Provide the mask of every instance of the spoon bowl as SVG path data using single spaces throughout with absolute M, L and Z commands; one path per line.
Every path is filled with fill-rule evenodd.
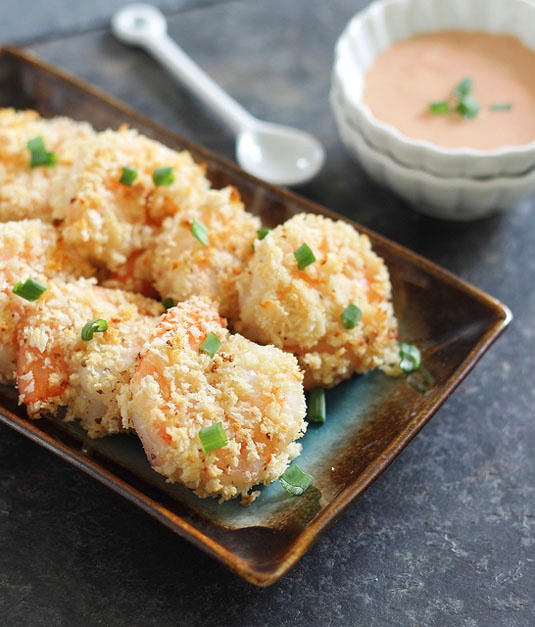
M 237 160 L 243 169 L 257 177 L 276 185 L 296 185 L 304 183 L 317 174 L 323 165 L 324 153 L 321 144 L 312 136 L 296 129 L 281 125 L 266 123 L 259 123 L 241 131 L 237 136 L 236 153 Z
M 117 38 L 124 43 L 141 46 L 161 62 L 176 79 L 185 84 L 233 130 L 236 136 L 236 158 L 241 167 L 247 172 L 267 182 L 277 185 L 299 185 L 315 177 L 323 166 L 325 157 L 323 147 L 315 137 L 298 129 L 262 121 L 254 117 L 215 83 L 168 35 L 165 17 L 156 7 L 144 4 L 133 4 L 125 7 L 115 14 L 112 20 L 112 29 Z

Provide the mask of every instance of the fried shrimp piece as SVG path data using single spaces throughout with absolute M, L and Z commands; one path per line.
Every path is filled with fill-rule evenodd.
M 52 198 L 55 218 L 64 220 L 63 233 L 66 243 L 76 247 L 92 262 L 114 271 L 126 263 L 131 255 L 146 248 L 149 240 L 165 218 L 203 203 L 209 186 L 203 167 L 195 163 L 188 151 L 177 152 L 132 130 L 123 129 L 118 131 L 109 130 L 96 134 L 93 140 L 85 144 L 68 180 L 57 181 Z M 154 172 L 171 167 L 173 181 L 168 180 L 153 180 Z M 124 168 L 129 168 L 136 179 L 120 183 Z
M 198 208 L 183 212 L 165 220 L 161 233 L 156 237 L 150 250 L 147 254 L 155 286 L 162 298 L 172 298 L 176 301 L 183 301 L 194 295 L 208 298 L 218 309 L 221 315 L 233 321 L 237 317 L 238 307 L 237 279 L 244 265 L 252 255 L 252 246 L 260 226 L 260 219 L 246 212 L 236 189 L 229 187 L 221 190 L 210 190 L 205 203 Z
M 378 367 L 387 371 L 399 362 L 396 321 L 391 301 L 391 286 L 388 271 L 382 259 L 372 251 L 368 236 L 358 233 L 350 224 L 311 214 L 299 214 L 274 229 L 261 241 L 255 242 L 255 252 L 247 268 L 238 280 L 240 300 L 240 319 L 235 329 L 252 340 L 262 343 L 269 343 L 295 354 L 305 372 L 305 389 L 320 386 L 330 387 L 355 373 L 362 373 Z M 349 305 L 357 307 L 363 314 L 353 328 L 345 328 L 341 316 Z M 316 258 L 300 270 L 295 253 L 305 243 Z
M 0 109 L 0 221 L 18 220 L 28 218 L 38 218 L 48 221 L 52 221 L 52 210 L 50 202 L 51 181 L 58 176 L 65 179 L 81 144 L 94 135 L 91 125 L 62 117 L 47 119 L 41 118 L 37 112 L 29 110 Z M 31 154 L 27 144 L 30 140 L 42 137 L 46 151 L 54 153 L 56 158 L 56 164 L 51 166 L 42 165 L 31 168 Z
M 37 418 L 44 414 L 56 415 L 62 407 L 66 408 L 65 421 L 80 419 L 81 424 L 93 438 L 115 433 L 123 430 L 117 402 L 117 395 L 121 386 L 129 380 L 138 352 L 158 319 L 163 308 L 157 303 L 131 293 L 96 286 L 94 279 L 80 279 L 72 282 L 52 281 L 39 300 L 29 305 L 18 333 L 17 383 L 20 403 L 26 405 L 29 417 Z M 107 331 L 94 333 L 92 339 L 82 339 L 82 330 L 87 322 L 102 319 L 107 322 Z
M 34 219 L 0 223 L 0 383 L 11 383 L 15 381 L 16 358 L 17 351 L 16 330 L 29 302 L 12 292 L 17 283 L 32 279 L 46 286 L 50 278 L 55 277 L 65 278 L 71 277 L 90 276 L 94 274 L 94 268 L 89 264 L 79 259 L 74 251 L 67 250 L 53 225 Z
M 222 501 L 241 495 L 243 504 L 251 503 L 258 494 L 251 491 L 255 485 L 270 483 L 282 474 L 292 459 L 300 453 L 301 445 L 294 441 L 302 436 L 306 427 L 302 375 L 294 357 L 271 346 L 259 346 L 241 336 L 230 334 L 223 320 L 215 309 L 198 298 L 192 298 L 167 311 L 144 347 L 135 373 L 121 398 L 123 413 L 133 424 L 142 442 L 149 461 L 155 470 L 173 482 L 181 482 L 201 497 L 216 496 Z M 205 453 L 200 442 L 199 430 L 221 422 L 228 441 L 226 445 Z M 211 332 L 219 338 L 221 345 L 212 358 L 200 348 Z

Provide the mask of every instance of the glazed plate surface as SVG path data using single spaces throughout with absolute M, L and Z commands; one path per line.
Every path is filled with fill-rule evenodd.
M 509 323 L 511 315 L 507 307 L 430 262 L 355 223 L 357 229 L 368 234 L 376 252 L 384 258 L 391 274 L 395 308 L 403 340 L 420 346 L 426 374 L 392 379 L 378 372 L 354 378 L 327 392 L 327 422 L 322 426 L 311 425 L 302 441 L 303 451 L 297 462 L 301 469 L 313 475 L 314 483 L 302 497 L 291 497 L 277 482 L 261 489 L 261 495 L 249 508 L 232 501 L 220 505 L 213 499 L 199 499 L 183 487 L 169 484 L 150 468 L 136 436 L 115 436 L 97 440 L 87 439 L 81 429 L 51 419 L 29 420 L 17 402 L 15 389 L 0 386 L 0 420 L 102 482 L 255 585 L 266 586 L 280 578 L 335 519 L 384 471 L 444 402 Z M 65 115 L 92 123 L 97 129 L 116 128 L 125 123 L 174 148 L 189 150 L 196 159 L 207 164 L 207 173 L 215 188 L 230 184 L 237 186 L 248 210 L 258 214 L 266 225 L 273 226 L 300 212 L 314 212 L 337 218 L 341 217 L 288 191 L 266 185 L 240 171 L 235 165 L 163 129 L 112 98 L 32 56 L 12 48 L 0 49 L 0 107 L 33 108 L 45 116 Z

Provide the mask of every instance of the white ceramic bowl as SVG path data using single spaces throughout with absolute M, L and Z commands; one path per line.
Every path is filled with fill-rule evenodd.
M 376 56 L 398 41 L 418 33 L 448 29 L 463 30 L 475 30 L 516 35 L 527 47 L 535 50 L 535 3 L 531 0 L 379 0 L 352 18 L 337 42 L 333 72 L 333 85 L 341 90 L 340 104 L 344 109 L 345 116 L 355 128 L 359 129 L 368 144 L 391 156 L 400 163 L 409 167 L 422 169 L 440 176 L 484 178 L 499 176 L 516 176 L 525 174 L 535 167 L 535 141 L 523 146 L 506 146 L 497 150 L 485 151 L 466 149 L 446 149 L 430 142 L 415 140 L 405 136 L 392 126 L 376 119 L 362 100 L 364 76 Z
M 520 176 L 498 177 L 487 179 L 480 179 L 464 177 L 443 177 L 418 169 L 408 167 L 396 161 L 389 155 L 369 145 L 353 122 L 347 119 L 343 108 L 338 101 L 336 90 L 332 91 L 331 102 L 342 141 L 350 154 L 357 159 L 370 177 L 379 183 L 388 186 L 420 212 L 437 218 L 461 221 L 477 220 L 513 207 L 516 202 L 535 193 L 535 168 Z

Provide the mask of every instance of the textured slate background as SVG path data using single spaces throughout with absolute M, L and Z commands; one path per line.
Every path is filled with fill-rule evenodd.
M 367 2 L 360 0 L 234 0 L 155 2 L 169 13 L 169 32 L 224 87 L 256 115 L 314 131 L 328 149 L 328 162 L 320 177 L 298 192 L 354 219 L 436 261 L 509 305 L 515 316 L 514 323 L 402 455 L 277 584 L 264 590 L 251 587 L 116 495 L 10 429 L 0 426 L 0 622 L 9 627 L 125 625 L 257 626 L 321 625 L 525 627 L 535 624 L 535 444 L 533 374 L 535 370 L 535 304 L 534 287 L 535 199 L 525 200 L 507 214 L 474 224 L 449 224 L 420 216 L 389 192 L 370 181 L 342 150 L 329 108 L 328 97 L 334 42 L 349 18 Z M 113 10 L 127 3 L 113 0 L 2 1 L 0 41 L 20 44 L 113 94 L 172 129 L 232 158 L 233 137 L 200 105 L 143 53 L 115 42 L 107 26 Z

